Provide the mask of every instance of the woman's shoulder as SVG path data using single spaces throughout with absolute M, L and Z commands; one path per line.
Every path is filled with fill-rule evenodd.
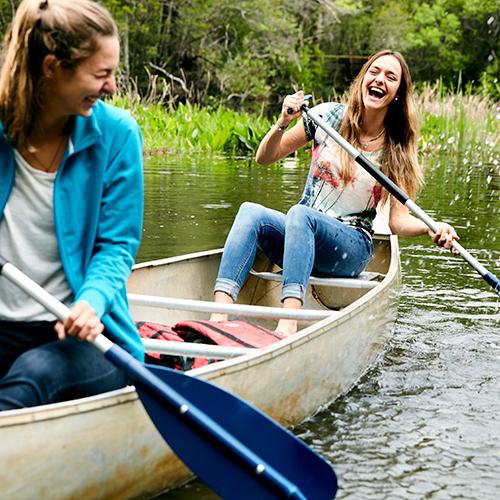
M 340 120 L 344 113 L 346 107 L 345 104 L 340 103 L 336 102 L 325 102 L 319 104 L 310 109 L 311 114 L 322 117 L 325 121 L 330 122 L 333 120 Z
M 311 108 L 308 115 L 312 116 L 312 118 L 319 117 L 326 121 L 331 126 L 336 129 L 340 126 L 340 123 L 344 114 L 346 106 L 342 103 L 330 102 L 323 102 Z M 307 139 L 312 140 L 315 136 L 317 127 L 313 119 L 308 116 L 304 116 L 304 126 Z
M 129 130 L 134 130 L 138 128 L 138 124 L 129 111 L 125 109 L 119 108 L 106 102 L 99 100 L 94 108 L 93 112 L 96 119 L 100 124 L 100 126 L 106 127 L 118 125 Z

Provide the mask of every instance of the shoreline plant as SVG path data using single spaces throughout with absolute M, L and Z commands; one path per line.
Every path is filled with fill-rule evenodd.
M 271 120 L 261 114 L 240 113 L 222 106 L 211 108 L 189 103 L 174 105 L 151 99 L 147 101 L 141 100 L 138 94 L 130 92 L 112 97 L 111 103 L 129 110 L 138 121 L 143 131 L 146 156 L 173 153 L 221 153 L 229 155 L 252 155 L 272 124 Z M 490 163 L 495 171 L 500 171 L 500 154 L 499 147 L 500 103 L 495 103 L 485 94 L 458 91 L 450 93 L 440 81 L 432 85 L 428 84 L 421 87 L 416 94 L 417 107 L 421 118 L 421 132 L 419 148 L 422 161 L 425 165 L 427 157 L 432 156 L 450 164 Z

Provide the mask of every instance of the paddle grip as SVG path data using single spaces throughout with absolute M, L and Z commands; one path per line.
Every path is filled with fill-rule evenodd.
M 305 101 L 309 101 L 312 100 L 312 95 L 305 95 L 304 98 Z M 288 108 L 287 110 L 287 114 L 294 114 L 295 112 L 292 108 Z M 307 109 L 307 106 L 303 104 L 301 107 L 301 110 L 304 111 Z

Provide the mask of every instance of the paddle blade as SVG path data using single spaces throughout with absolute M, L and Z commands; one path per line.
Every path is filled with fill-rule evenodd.
M 332 467 L 291 433 L 261 412 L 236 396 L 204 380 L 161 367 L 146 365 L 150 371 L 225 430 L 280 475 L 298 488 L 298 492 L 285 495 L 269 486 L 267 481 L 232 457 L 212 438 L 201 433 L 180 417 L 179 413 L 167 408 L 164 401 L 139 384 L 136 388 L 147 412 L 159 431 L 174 451 L 198 477 L 223 498 L 254 499 L 283 498 L 331 499 L 336 496 L 337 480 Z

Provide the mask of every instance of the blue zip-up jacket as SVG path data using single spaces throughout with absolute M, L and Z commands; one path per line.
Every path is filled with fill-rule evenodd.
M 139 335 L 129 312 L 125 286 L 141 240 L 143 207 L 143 183 L 142 138 L 138 125 L 128 112 L 98 101 L 90 117 L 78 116 L 74 118 L 70 142 L 56 176 L 54 187 L 54 222 L 61 262 L 75 301 L 86 300 L 101 319 L 111 340 L 122 346 L 140 360 L 144 360 L 144 352 Z M 16 168 L 12 146 L 7 141 L 0 123 L 0 207 L 3 212 L 13 186 Z M 28 274 L 30 269 L 23 269 Z

